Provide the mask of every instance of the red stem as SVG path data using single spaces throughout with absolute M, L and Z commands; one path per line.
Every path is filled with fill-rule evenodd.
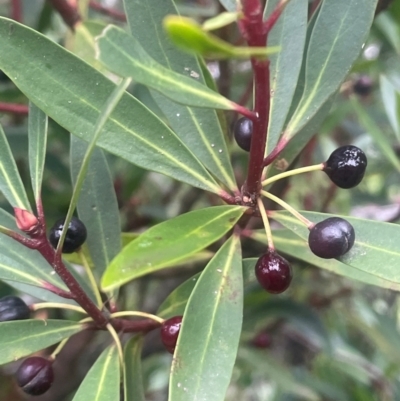
M 63 298 L 70 299 L 74 299 L 74 295 L 71 293 L 63 290 L 57 287 L 52 284 L 47 282 L 43 282 L 41 287 Z
M 126 16 L 125 14 L 120 12 L 103 6 L 97 2 L 95 1 L 90 1 L 89 4 L 90 8 L 98 12 L 108 16 L 118 21 L 125 22 L 126 22 Z
M 0 102 L 0 112 L 16 114 L 23 115 L 27 115 L 28 113 L 28 106 L 23 104 L 8 103 Z
M 77 7 L 67 0 L 47 0 L 52 6 L 61 16 L 65 23 L 74 31 L 75 26 L 81 19 Z
M 21 0 L 12 0 L 11 18 L 16 21 L 19 22 L 23 21 L 22 20 L 22 13 Z
M 276 6 L 268 18 L 265 22 L 265 28 L 267 32 L 268 33 L 269 33 L 279 18 L 287 4 L 289 0 L 281 0 Z

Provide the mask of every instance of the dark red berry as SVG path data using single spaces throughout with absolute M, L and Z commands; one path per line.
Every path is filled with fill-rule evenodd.
M 85 226 L 82 221 L 75 217 L 73 217 L 69 225 L 66 235 L 62 250 L 63 253 L 73 253 L 81 247 L 85 241 L 87 236 L 87 231 Z M 54 248 L 57 248 L 58 243 L 64 226 L 65 218 L 64 218 L 57 221 L 50 230 L 49 239 L 50 242 Z
M 30 309 L 22 299 L 18 297 L 14 296 L 6 296 L 0 299 L 0 322 L 4 322 L 8 321 L 29 319 L 30 315 Z
M 323 170 L 335 184 L 341 188 L 348 189 L 357 186 L 363 178 L 367 165 L 367 159 L 365 153 L 360 149 L 358 147 L 349 145 L 350 146 L 342 146 L 334 151 L 326 162 Z
M 18 369 L 15 376 L 18 384 L 26 394 L 35 396 L 43 394 L 51 387 L 54 379 L 52 364 L 49 360 L 39 357 L 30 357 L 23 362 Z
M 331 217 L 316 224 L 310 231 L 308 240 L 311 251 L 319 257 L 327 259 L 340 257 L 349 251 L 354 244 L 355 238 L 355 234 L 353 226 L 347 221 L 338 217 Z
M 164 321 L 161 327 L 161 340 L 167 351 L 173 354 L 176 346 L 177 341 L 181 326 L 183 316 L 176 316 Z
M 268 348 L 270 347 L 272 342 L 271 338 L 269 334 L 265 332 L 260 332 L 252 339 L 251 343 L 254 347 L 262 349 Z
M 268 252 L 259 258 L 255 266 L 255 274 L 258 281 L 265 290 L 270 293 L 277 294 L 284 292 L 289 286 L 292 279 L 292 270 L 290 264 L 281 256 L 274 251 L 268 250 Z
M 356 80 L 353 85 L 353 92 L 361 96 L 365 96 L 369 95 L 372 91 L 373 87 L 373 82 L 372 80 L 369 76 L 365 75 L 360 75 Z
M 252 134 L 253 130 L 253 123 L 249 118 L 243 117 L 236 121 L 234 128 L 234 136 L 236 141 L 240 148 L 246 151 L 250 151 Z

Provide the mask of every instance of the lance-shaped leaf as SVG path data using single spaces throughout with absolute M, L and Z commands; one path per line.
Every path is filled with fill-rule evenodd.
M 269 153 L 277 143 L 282 131 L 291 105 L 303 60 L 303 55 L 306 38 L 308 10 L 308 0 L 296 0 L 288 3 L 279 19 L 268 36 L 268 46 L 280 46 L 281 51 L 270 56 L 271 81 L 271 101 L 266 153 Z M 280 0 L 271 0 L 267 2 L 264 19 L 267 19 L 270 14 L 274 11 Z
M 84 326 L 75 322 L 60 320 L 24 320 L 20 321 L 0 322 L 0 329 L 1 334 L 0 339 L 0 364 L 5 364 L 11 362 L 57 343 L 64 339 L 69 337 L 82 330 Z
M 190 108 L 174 102 L 166 98 L 158 92 L 153 91 L 153 97 L 167 119 L 173 130 L 212 174 L 229 188 L 233 190 L 237 188 L 222 128 L 215 110 L 202 108 Z M 207 84 L 207 77 L 197 57 L 181 51 L 172 45 L 164 31 L 160 28 L 166 15 L 177 13 L 174 2 L 170 0 L 134 0 L 125 0 L 124 4 L 131 33 L 151 57 L 164 66 L 178 73 L 194 78 L 202 84 Z
M 368 284 L 390 289 L 400 291 L 400 284 L 395 282 L 378 277 L 377 276 L 358 269 L 349 269 L 349 266 L 339 260 L 333 259 L 322 259 L 313 254 L 309 248 L 308 243 L 291 231 L 284 228 L 284 230 L 277 230 L 273 232 L 273 237 L 274 243 L 277 249 L 287 255 L 336 274 Z M 254 267 L 257 259 L 255 258 L 245 260 L 248 274 L 254 273 Z M 256 233 L 253 238 L 266 244 L 265 233 L 260 234 Z
M 29 108 L 28 136 L 29 138 L 29 161 L 31 180 L 35 198 L 36 200 L 40 198 L 41 186 L 42 182 L 47 140 L 47 130 L 48 120 L 46 115 L 37 107 L 32 103 L 30 103 Z
M 351 250 L 338 260 L 347 266 L 348 270 L 352 268 L 376 277 L 396 284 L 400 284 L 400 272 L 398 268 L 400 261 L 400 248 L 398 242 L 398 238 L 400 238 L 400 226 L 395 224 L 367 220 L 346 216 L 345 219 L 354 227 L 355 233 L 355 243 Z M 284 211 L 280 211 L 271 213 L 271 217 L 292 231 L 307 244 L 309 230 L 295 218 Z M 312 222 L 317 223 L 327 218 L 335 216 L 327 214 L 308 212 L 300 212 Z
M 221 401 L 225 399 L 225 394 L 230 381 L 232 372 L 236 357 L 242 325 L 243 303 L 243 293 L 242 270 L 240 242 L 238 237 L 232 236 L 223 246 L 209 263 L 199 278 L 186 307 L 171 369 L 169 396 L 169 401 L 186 401 L 189 397 L 191 401 Z
M 164 27 L 171 40 L 179 47 L 188 52 L 198 54 L 204 57 L 216 59 L 237 58 L 242 58 L 257 57 L 264 58 L 279 51 L 280 47 L 236 47 L 205 31 L 193 19 L 185 18 L 175 15 L 169 15 L 164 20 Z
M 0 68 L 9 75 L 19 89 L 34 103 L 48 115 L 73 134 L 89 142 L 102 108 L 115 87 L 113 83 L 87 64 L 63 48 L 44 36 L 27 27 L 5 18 L 0 18 L 0 52 L 8 56 L 0 58 Z M 101 147 L 141 167 L 164 174 L 197 187 L 219 193 L 219 188 L 211 176 L 194 156 L 172 131 L 156 116 L 132 96 L 125 94 L 106 123 L 97 144 Z M 41 52 L 37 52 L 40 46 Z
M 88 372 L 86 376 L 75 395 L 72 401 L 86 401 L 89 399 L 99 401 L 116 401 L 120 400 L 120 364 L 117 347 L 113 345 L 105 349 Z
M 126 343 L 124 351 L 124 361 L 125 363 L 124 376 L 125 400 L 134 401 L 145 401 L 141 360 L 141 354 L 143 343 L 143 336 L 134 336 Z
M 133 279 L 171 266 L 205 248 L 220 238 L 231 229 L 245 211 L 246 207 L 236 206 L 216 206 L 187 213 L 154 226 L 124 248 L 118 256 L 111 262 L 102 278 L 101 285 L 105 291 L 113 289 Z
M 11 205 L 12 206 L 31 211 L 31 208 L 15 162 L 4 131 L 0 124 L 0 190 Z
M 202 25 L 202 29 L 206 31 L 215 30 L 226 26 L 238 20 L 240 13 L 238 12 L 222 12 L 216 16 L 205 21 Z
M 193 78 L 177 73 L 170 69 L 163 66 L 147 54 L 147 53 L 135 38 L 116 26 L 109 25 L 97 39 L 97 58 L 111 71 L 123 77 L 131 77 L 137 82 L 141 83 L 160 92 L 176 102 L 191 106 L 211 108 L 216 108 L 228 110 L 234 110 L 238 105 L 210 89 Z
M 385 108 L 386 113 L 392 128 L 398 139 L 400 142 L 400 92 L 385 75 L 380 75 L 380 89 L 382 101 Z
M 96 274 L 100 277 L 113 258 L 116 256 L 121 249 L 121 239 L 120 218 L 118 205 L 111 175 L 105 155 L 101 149 L 96 148 L 93 153 L 90 160 L 87 174 L 83 184 L 77 206 L 79 216 L 85 224 L 88 234 L 87 244 Z M 87 143 L 76 137 L 71 137 L 71 172 L 74 184 L 76 182 L 76 178 L 87 148 Z
M 289 138 L 296 134 L 317 112 L 330 96 L 334 93 L 345 78 L 366 39 L 372 22 L 376 6 L 376 0 L 367 0 L 361 8 L 358 3 L 345 0 L 323 1 L 312 32 L 307 52 L 305 80 L 305 86 L 302 98 L 285 131 L 285 136 Z

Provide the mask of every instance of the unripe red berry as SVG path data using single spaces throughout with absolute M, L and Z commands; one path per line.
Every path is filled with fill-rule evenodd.
M 164 321 L 161 327 L 161 340 L 167 351 L 173 354 L 176 346 L 177 341 L 181 326 L 183 316 L 176 316 L 171 318 Z

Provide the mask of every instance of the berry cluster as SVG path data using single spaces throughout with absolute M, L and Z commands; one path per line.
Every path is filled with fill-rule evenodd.
M 351 224 L 342 218 L 332 217 L 316 224 L 308 223 L 309 233 L 308 243 L 311 251 L 319 257 L 328 259 L 342 256 L 352 248 L 355 240 L 355 233 Z M 335 185 L 342 188 L 346 189 L 355 187 L 362 181 L 367 165 L 367 159 L 363 151 L 355 146 L 342 146 L 335 150 L 330 156 L 326 162 L 304 170 L 323 170 Z M 255 266 L 255 275 L 262 287 L 269 293 L 278 294 L 286 290 L 289 286 L 292 279 L 292 270 L 288 261 L 278 254 L 270 245 L 268 251 L 259 258 Z M 245 152 L 250 150 L 253 125 L 250 119 L 244 117 L 239 119 L 234 126 L 234 136 L 237 143 Z

